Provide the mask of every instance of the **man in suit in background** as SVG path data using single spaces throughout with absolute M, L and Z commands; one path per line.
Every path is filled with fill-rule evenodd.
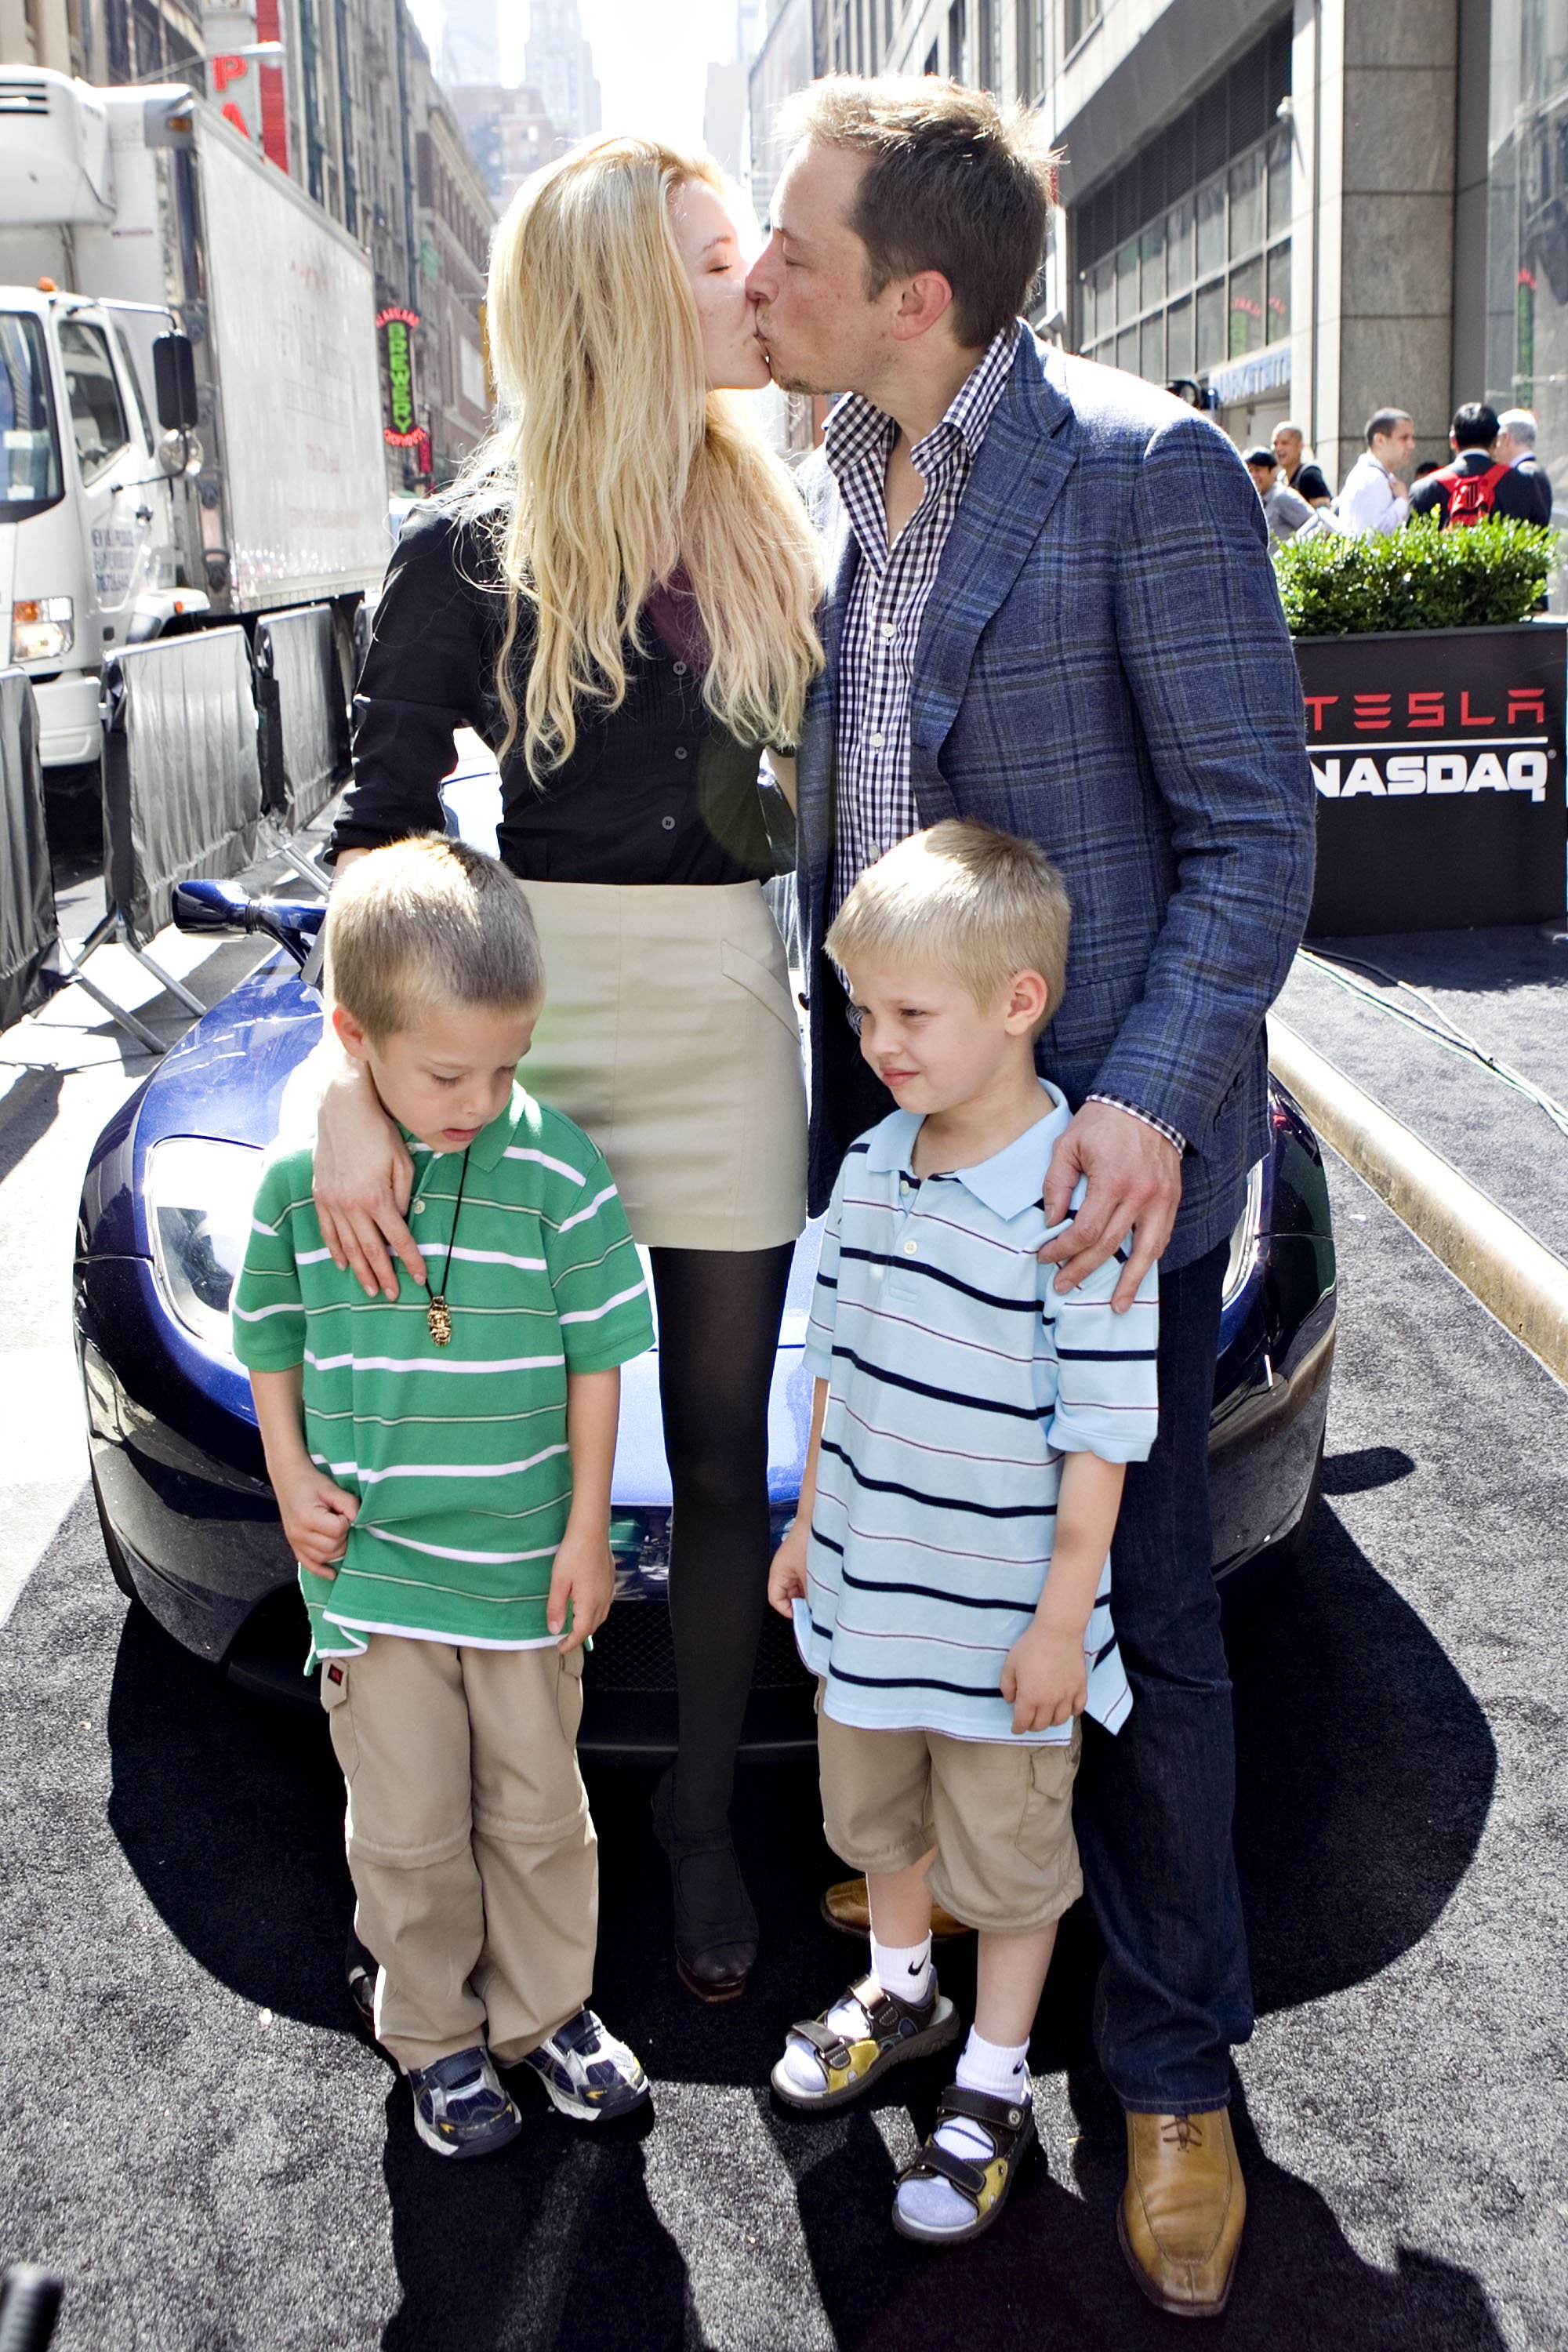
M 800 909 L 810 976 L 813 1209 L 823 1207 L 846 1145 L 891 1105 L 859 1057 L 821 940 L 857 872 L 905 834 L 959 814 L 1039 841 L 1065 876 L 1075 917 L 1064 1006 L 1041 1040 L 1038 1066 L 1076 1108 L 1047 1178 L 1047 1214 L 1061 1219 L 1080 1174 L 1088 1194 L 1053 1254 L 1065 1289 L 1134 1236 L 1117 1297 L 1125 1305 L 1150 1263 L 1161 1262 L 1160 1434 L 1149 1463 L 1130 1469 L 1115 1543 L 1117 1629 L 1135 1695 L 1131 1721 L 1115 1739 L 1088 1727 L 1076 1815 L 1087 1885 L 1109 1950 L 1095 2019 L 1100 2060 L 1129 2117 L 1129 2179 L 1119 2229 L 1135 2278 L 1159 2305 L 1199 2316 L 1225 2307 L 1245 2205 L 1228 2117 L 1230 2048 L 1251 2032 L 1252 2004 L 1232 1844 L 1234 1765 L 1230 1692 L 1212 1570 L 1205 1456 L 1224 1268 L 1249 1167 L 1268 1150 L 1263 1016 L 1286 974 L 1310 906 L 1315 818 L 1299 680 L 1268 561 L 1263 513 L 1239 456 L 1207 419 L 1139 380 L 1047 349 L 1019 319 L 1038 275 L 1054 184 L 1050 159 L 987 93 L 952 84 L 830 79 L 796 100 L 795 138 L 751 289 L 776 382 L 793 391 L 849 391 L 801 476 L 827 552 L 826 668 L 809 708 L 797 765 Z

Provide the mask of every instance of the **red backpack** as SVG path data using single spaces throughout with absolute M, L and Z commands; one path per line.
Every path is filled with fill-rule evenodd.
M 1436 472 L 1431 478 L 1447 486 L 1449 494 L 1444 529 L 1473 526 L 1492 517 L 1497 486 L 1510 468 L 1506 463 L 1495 463 L 1482 472 L 1473 474 L 1465 470 L 1461 463 L 1458 462 Z

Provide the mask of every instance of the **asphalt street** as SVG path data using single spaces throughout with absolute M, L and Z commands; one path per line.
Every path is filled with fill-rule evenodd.
M 414 2139 L 405 2090 L 352 2025 L 340 1969 L 350 1896 L 341 1853 L 341 1795 L 318 1725 L 245 1699 L 171 1645 L 112 1589 L 86 1499 L 77 1502 L 28 1580 L 0 1638 L 0 1794 L 9 1895 L 0 1935 L 0 2259 L 39 2258 L 66 2274 L 62 2351 L 550 2347 L 950 2352 L 952 2346 L 1142 2352 L 1181 2333 L 1137 2297 L 1113 2243 L 1121 2126 L 1087 2053 L 1092 1936 L 1070 1922 L 1033 2050 L 1043 2147 L 999 2227 L 971 2249 L 936 2256 L 896 2240 L 886 2223 L 893 2168 L 930 2114 L 939 2077 L 896 2076 L 873 2103 L 816 2125 L 778 2112 L 764 2084 L 783 2026 L 835 1990 L 856 1955 L 816 1918 L 825 1853 L 809 1774 L 753 1771 L 738 1810 L 767 1941 L 751 1995 L 730 2011 L 701 2011 L 673 1980 L 665 1894 L 638 1775 L 595 1776 L 605 1891 L 598 2003 L 642 2049 L 656 2084 L 652 2118 L 594 2137 L 531 2101 L 523 2137 L 489 2163 L 447 2169 Z M 1300 1570 L 1237 1599 L 1229 1623 L 1241 1750 L 1240 1851 L 1260 2009 L 1236 2106 L 1252 2215 L 1231 2311 L 1214 2339 L 1252 2352 L 1436 2352 L 1568 2345 L 1568 2162 L 1563 2154 L 1565 1628 L 1559 1593 L 1568 1399 L 1343 1169 L 1334 1168 L 1343 1310 L 1324 1510 Z M 961 2003 L 972 1989 L 963 1956 L 943 1965 Z
M 354 2028 L 341 1978 L 350 1894 L 341 1852 L 341 1790 L 320 1726 L 249 1701 L 168 1643 L 110 1584 L 89 1503 L 68 1327 L 70 1232 L 81 1168 L 97 1128 L 151 1065 L 73 991 L 0 1042 L 0 1808 L 8 1862 L 0 1947 L 0 2260 L 43 2259 L 68 2278 L 62 2347 L 1033 2347 L 1138 2352 L 1173 2338 L 1126 2279 L 1113 2240 L 1121 2127 L 1088 2050 L 1094 1936 L 1081 1916 L 1068 1922 L 1034 2047 L 1042 2150 L 997 2231 L 945 2259 L 897 2241 L 886 2223 L 893 2169 L 928 2121 L 941 2074 L 897 2075 L 879 2100 L 817 2126 L 777 2110 L 764 2084 L 784 2024 L 825 2001 L 858 1958 L 816 1916 L 827 1855 L 809 1773 L 757 1769 L 744 1780 L 738 1820 L 767 1939 L 752 1994 L 733 2011 L 704 2013 L 676 1985 L 668 1953 L 668 1902 L 640 1775 L 595 1775 L 605 1887 L 598 2003 L 644 2053 L 657 2088 L 651 2118 L 595 2136 L 554 2117 L 531 2082 L 525 2135 L 502 2158 L 449 2172 L 415 2141 L 404 2088 Z M 1568 2346 L 1568 2162 L 1563 2153 L 1564 1636 L 1558 1598 L 1568 1399 L 1343 1168 L 1331 1164 L 1343 1290 L 1324 1507 L 1300 1568 L 1235 1596 L 1228 1615 L 1242 1766 L 1238 1838 L 1260 2011 L 1235 2106 L 1252 2215 L 1233 2306 L 1215 2340 L 1263 2350 Z M 1568 1246 L 1563 1144 L 1541 1110 L 1301 963 L 1281 1008 L 1297 1027 L 1556 1247 Z M 1348 950 L 1425 988 L 1486 1044 L 1561 1097 L 1566 943 L 1501 933 L 1350 944 Z M 210 1003 L 234 983 L 256 950 L 163 937 L 156 952 Z M 173 1041 L 184 1017 L 121 950 L 101 950 L 94 973 Z M 63 893 L 67 931 L 89 928 L 95 886 L 84 864 Z M 948 1988 L 967 2003 L 973 1968 L 962 1948 L 942 1958 Z

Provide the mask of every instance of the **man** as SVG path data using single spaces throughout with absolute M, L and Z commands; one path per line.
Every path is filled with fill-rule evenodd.
M 1455 461 L 1429 475 L 1412 493 L 1410 503 L 1413 515 L 1436 511 L 1444 528 L 1465 527 L 1495 517 L 1533 521 L 1542 520 L 1540 488 L 1495 449 L 1501 420 L 1487 403 L 1463 404 L 1453 414 L 1449 441 Z
M 1245 462 L 1262 502 L 1271 541 L 1288 541 L 1312 518 L 1313 507 L 1280 478 L 1280 466 L 1273 449 L 1258 446 L 1247 453 Z
M 1510 465 L 1521 478 L 1529 482 L 1537 496 L 1537 510 L 1533 519 L 1548 526 L 1552 521 L 1554 500 L 1553 482 L 1536 455 L 1537 420 L 1532 411 L 1516 407 L 1500 414 L 1500 431 L 1493 447 L 1493 457 Z
M 1409 491 L 1403 474 L 1413 455 L 1416 437 L 1413 420 L 1406 412 L 1386 407 L 1374 413 L 1365 426 L 1366 446 L 1347 475 L 1341 490 L 1337 510 L 1341 530 L 1349 536 L 1367 536 L 1373 532 L 1387 534 L 1402 527 L 1409 516 Z
M 1100 2058 L 1129 2116 L 1130 2178 L 1118 2225 L 1135 2278 L 1162 2307 L 1204 2316 L 1225 2307 L 1246 2203 L 1228 2120 L 1229 2049 L 1251 2032 L 1251 1996 L 1231 1840 L 1234 1776 L 1230 1694 L 1211 1568 L 1205 1448 L 1225 1259 L 1249 1166 L 1268 1149 L 1263 1014 L 1284 979 L 1310 904 L 1315 816 L 1297 671 L 1276 593 L 1258 502 L 1235 449 L 1208 420 L 1142 381 L 1052 352 L 1019 321 L 1039 270 L 1053 191 L 1050 161 L 986 93 L 945 83 L 834 80 L 801 94 L 768 243 L 750 279 L 776 382 L 795 391 L 849 390 L 800 478 L 826 540 L 827 668 L 809 704 L 798 762 L 799 879 L 813 1043 L 813 1205 L 823 1205 L 847 1143 L 891 1107 L 857 1053 L 842 992 L 821 954 L 825 929 L 859 871 L 894 841 L 948 816 L 974 817 L 1039 842 L 1066 877 L 1075 918 L 1063 1009 L 1042 1038 L 1038 1066 L 1077 1108 L 1049 1165 L 1045 1206 L 1059 1220 L 1081 1173 L 1088 1188 L 1069 1231 L 1047 1252 L 1067 1290 L 1134 1236 L 1114 1298 L 1125 1309 L 1150 1264 L 1161 1260 L 1160 1433 L 1151 1460 L 1130 1472 L 1117 1539 L 1118 1633 L 1135 1701 L 1121 1735 L 1088 1734 L 1076 1826 L 1108 1955 L 1096 2020 Z
M 1316 462 L 1306 458 L 1303 430 L 1293 422 L 1284 421 L 1275 428 L 1271 437 L 1273 450 L 1289 488 L 1315 509 L 1331 506 L 1332 495 L 1328 480 Z

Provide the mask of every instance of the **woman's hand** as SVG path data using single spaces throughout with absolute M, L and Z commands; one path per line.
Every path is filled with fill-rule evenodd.
M 417 1284 L 426 1282 L 425 1263 L 405 1219 L 413 1185 L 413 1163 L 394 1122 L 387 1117 L 364 1066 L 341 1054 L 324 1086 L 319 1108 L 311 1183 L 323 1240 L 338 1269 L 351 1267 L 369 1297 L 399 1296 L 393 1259 L 395 1254 Z
M 784 1617 L 792 1617 L 792 1601 L 807 1598 L 807 1560 L 809 1528 L 804 1517 L 798 1516 L 781 1541 L 773 1559 L 768 1578 L 767 1597 L 770 1606 Z

